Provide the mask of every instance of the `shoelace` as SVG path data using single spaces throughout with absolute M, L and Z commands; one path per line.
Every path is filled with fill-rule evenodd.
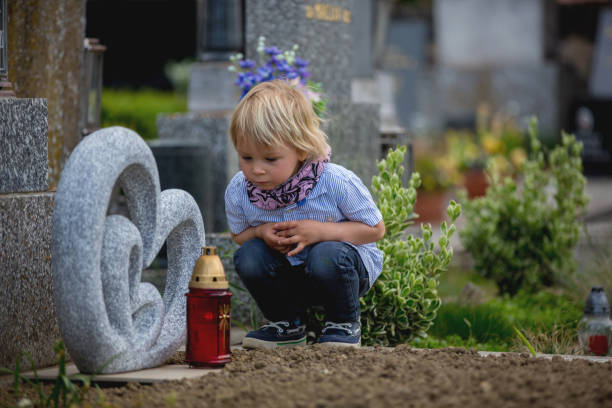
M 260 327 L 263 329 L 264 328 L 274 328 L 277 330 L 278 334 L 282 334 L 284 330 L 290 326 L 289 322 L 285 321 L 279 321 L 275 322 L 270 322 Z M 284 326 L 286 328 L 284 328 L 280 326 Z
M 327 330 L 332 329 L 337 329 L 345 331 L 350 335 L 354 334 L 353 333 L 351 329 L 352 324 L 350 323 L 338 323 L 327 321 L 329 322 L 325 322 L 325 327 L 322 329 L 322 333 L 325 333 Z

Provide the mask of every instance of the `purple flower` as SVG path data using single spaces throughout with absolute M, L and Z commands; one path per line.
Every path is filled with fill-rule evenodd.
M 276 67 L 278 71 L 284 74 L 289 72 L 290 70 L 291 72 L 291 68 L 287 62 L 283 60 L 277 62 Z
M 258 74 L 262 79 L 264 81 L 273 79 L 273 69 L 271 69 L 268 67 L 259 67 L 257 71 Z
M 273 46 L 274 47 L 267 47 L 263 50 L 266 54 L 274 56 L 280 54 L 281 52 L 277 47 Z
M 308 64 L 308 61 L 302 60 L 301 58 L 297 57 L 295 59 L 295 65 L 301 68 L 305 68 Z
M 301 68 L 297 70 L 301 78 L 307 78 L 311 75 L 309 71 L 308 72 L 305 68 Z
M 239 66 L 242 68 L 248 69 L 254 67 L 255 65 L 255 61 L 246 59 L 244 60 L 239 61 Z
M 299 77 L 298 73 L 295 71 L 291 71 L 287 74 L 287 78 L 290 79 L 294 79 Z

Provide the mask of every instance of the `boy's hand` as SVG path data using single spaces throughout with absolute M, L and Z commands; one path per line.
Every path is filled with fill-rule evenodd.
M 286 254 L 291 249 L 291 245 L 280 244 L 279 241 L 282 238 L 276 233 L 275 224 L 273 223 L 265 223 L 267 224 L 262 224 L 256 227 L 257 229 L 257 236 L 263 240 L 269 247 L 284 254 Z
M 288 247 L 298 244 L 295 248 L 287 253 L 288 256 L 293 256 L 299 253 L 307 246 L 319 242 L 323 240 L 322 230 L 325 223 L 313 220 L 300 220 L 296 221 L 288 221 L 272 224 L 277 238 L 277 245 Z

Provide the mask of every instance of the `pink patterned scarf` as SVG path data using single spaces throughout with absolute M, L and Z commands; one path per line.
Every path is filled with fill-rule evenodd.
M 331 151 L 329 151 L 327 157 L 313 161 L 309 160 L 305 162 L 295 175 L 282 184 L 275 188 L 270 190 L 263 190 L 259 188 L 253 183 L 246 179 L 246 187 L 248 196 L 251 203 L 259 208 L 267 210 L 273 210 L 294 204 L 299 203 L 313 190 L 330 159 Z

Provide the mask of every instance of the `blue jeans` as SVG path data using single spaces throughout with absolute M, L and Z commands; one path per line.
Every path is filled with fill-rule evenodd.
M 298 266 L 292 266 L 283 254 L 270 248 L 260 239 L 253 239 L 244 243 L 234 254 L 234 265 L 244 284 L 267 319 L 274 321 L 300 319 L 304 321 L 306 308 L 310 306 L 323 306 L 328 320 L 336 322 L 351 322 L 358 321 L 360 313 L 359 297 L 369 289 L 369 280 L 367 271 L 357 251 L 351 246 L 343 242 L 327 241 L 312 245 L 305 263 Z

